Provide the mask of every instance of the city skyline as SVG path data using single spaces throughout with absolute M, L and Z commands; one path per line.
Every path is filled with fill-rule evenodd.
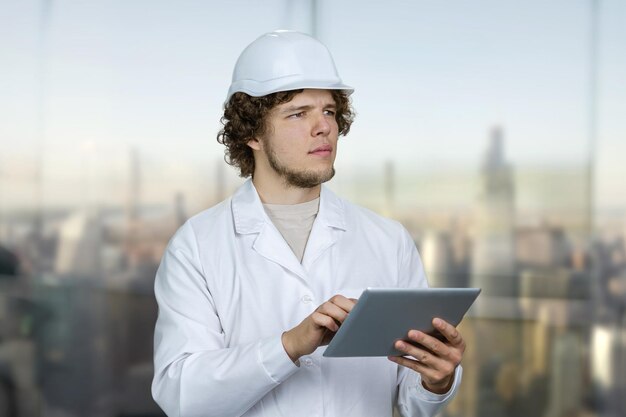
M 7 35 L 0 40 L 0 90 L 0 114 L 10 115 L 10 122 L 0 124 L 3 151 L 0 155 L 0 179 L 5 205 L 19 200 L 32 201 L 32 180 L 44 178 L 43 202 L 55 205 L 70 193 L 99 194 L 85 185 L 89 181 L 106 190 L 125 180 L 123 169 L 128 148 L 135 147 L 143 154 L 148 174 L 159 182 L 177 182 L 188 195 L 206 186 L 224 150 L 215 141 L 222 102 L 237 51 L 261 33 L 283 26 L 310 30 L 298 10 L 305 2 L 272 1 L 259 5 L 245 0 L 217 9 L 213 3 L 193 3 L 187 9 L 160 2 L 82 4 L 33 1 L 0 4 L 0 21 Z M 354 101 L 358 116 L 349 137 L 342 139 L 338 162 L 339 172 L 358 177 L 362 166 L 371 169 L 393 159 L 400 175 L 414 166 L 426 171 L 472 169 L 478 162 L 485 133 L 492 125 L 502 125 L 507 135 L 510 160 L 518 167 L 556 164 L 588 168 L 589 88 L 591 2 L 534 2 L 498 4 L 486 1 L 453 7 L 425 2 L 359 5 L 318 1 L 316 34 L 331 48 L 345 81 L 356 86 Z M 620 75 L 626 72 L 626 58 L 620 43 L 626 36 L 620 17 L 626 17 L 625 3 L 613 0 L 599 2 L 597 149 L 595 153 L 595 204 L 626 207 L 619 179 L 623 171 L 618 155 L 626 154 L 626 126 L 619 114 L 626 101 Z M 266 16 L 233 31 L 226 23 L 247 16 Z M 386 32 L 367 30 L 373 25 L 394 28 Z M 339 22 L 336 16 L 351 16 Z M 50 6 L 46 14 L 40 6 Z

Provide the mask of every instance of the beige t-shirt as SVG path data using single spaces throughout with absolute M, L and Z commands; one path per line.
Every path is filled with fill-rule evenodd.
M 307 202 L 293 205 L 263 204 L 265 210 L 268 215 L 278 230 L 284 238 L 300 262 L 302 262 L 305 249 L 312 227 L 314 221 L 319 210 L 319 198 Z

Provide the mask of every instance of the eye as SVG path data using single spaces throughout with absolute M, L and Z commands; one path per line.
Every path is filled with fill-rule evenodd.
M 335 116 L 336 112 L 335 110 L 326 110 L 325 109 L 324 114 L 330 116 Z
M 295 113 L 288 116 L 290 118 L 295 118 L 293 119 L 302 118 L 305 114 L 305 112 L 303 111 L 301 112 Z

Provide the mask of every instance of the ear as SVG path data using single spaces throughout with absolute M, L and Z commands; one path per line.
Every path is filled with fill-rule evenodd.
M 263 147 L 262 144 L 263 143 L 256 138 L 251 138 L 247 143 L 248 146 L 254 150 L 261 151 Z

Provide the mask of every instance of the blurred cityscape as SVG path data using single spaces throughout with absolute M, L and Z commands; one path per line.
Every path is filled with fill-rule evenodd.
M 478 186 L 474 206 L 433 215 L 404 210 L 396 204 L 397 181 L 393 162 L 385 163 L 383 191 L 370 190 L 379 197 L 376 209 L 403 222 L 415 238 L 433 287 L 482 287 L 483 293 L 461 326 L 469 347 L 464 363 L 465 380 L 460 393 L 443 415 L 459 417 L 541 416 L 546 417 L 595 416 L 617 417 L 626 415 L 626 218 L 617 216 L 597 225 L 598 233 L 588 234 L 585 213 L 530 224 L 521 221 L 516 209 L 515 168 L 505 158 L 506 139 L 502 128 L 496 126 L 487 136 L 484 155 L 476 177 Z M 149 207 L 141 203 L 142 187 L 140 155 L 133 149 L 130 159 L 128 193 L 126 207 L 6 214 L 0 220 L 0 416 L 38 417 L 131 416 L 161 416 L 150 396 L 152 369 L 152 333 L 157 311 L 152 289 L 155 272 L 168 239 L 187 217 L 184 195 L 176 194 L 169 206 Z M 222 199 L 231 188 L 221 170 L 216 173 L 214 202 Z
M 213 139 L 222 100 L 238 52 L 259 34 L 278 28 L 292 28 L 315 35 L 328 45 L 346 82 L 353 86 L 357 120 L 337 157 L 337 175 L 329 184 L 339 195 L 401 222 L 413 236 L 433 287 L 481 287 L 483 292 L 460 326 L 467 344 L 462 388 L 441 417 L 626 417 L 626 200 L 624 190 L 624 51 L 626 3 L 619 0 L 492 2 L 371 2 L 316 0 L 282 0 L 222 2 L 64 2 L 27 0 L 0 3 L 0 172 L 0 417 L 163 417 L 151 398 L 152 339 L 157 310 L 153 292 L 154 274 L 168 240 L 187 217 L 228 197 L 241 181 L 222 161 L 223 150 Z

